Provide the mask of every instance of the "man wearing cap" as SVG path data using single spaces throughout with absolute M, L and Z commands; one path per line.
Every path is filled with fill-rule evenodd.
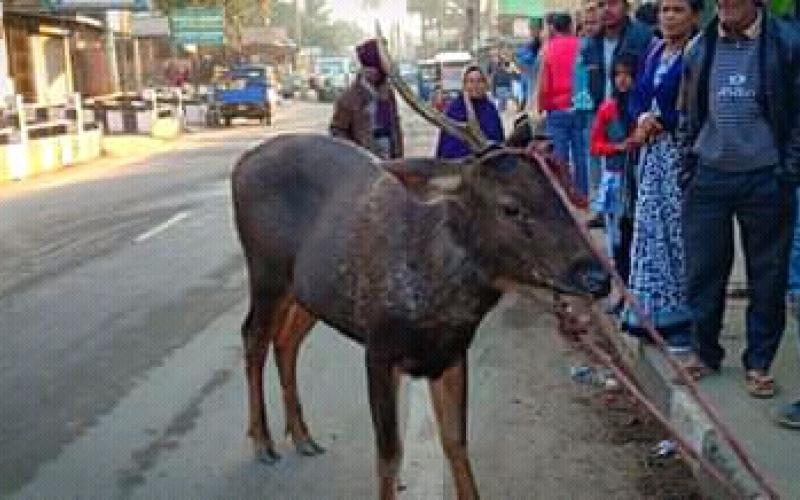
M 335 102 L 333 116 L 329 128 L 332 135 L 350 140 L 384 159 L 400 158 L 403 154 L 403 141 L 396 102 L 394 94 L 387 81 L 387 76 L 380 63 L 377 41 L 371 38 L 356 47 L 356 52 L 361 68 L 355 81 Z

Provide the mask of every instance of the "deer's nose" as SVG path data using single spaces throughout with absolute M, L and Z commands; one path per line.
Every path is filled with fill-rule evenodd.
M 588 259 L 579 263 L 574 267 L 573 274 L 573 281 L 582 289 L 596 298 L 601 298 L 606 296 L 610 293 L 611 287 L 611 280 L 610 276 L 597 261 Z

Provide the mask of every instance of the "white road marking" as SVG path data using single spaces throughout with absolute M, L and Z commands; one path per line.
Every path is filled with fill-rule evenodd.
M 170 227 L 185 219 L 190 215 L 190 211 L 183 211 L 178 213 L 166 221 L 138 236 L 134 239 L 134 243 L 141 243 L 164 231 Z

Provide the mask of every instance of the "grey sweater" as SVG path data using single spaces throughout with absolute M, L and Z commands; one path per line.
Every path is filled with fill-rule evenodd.
M 759 40 L 734 40 L 719 38 L 710 74 L 708 118 L 701 130 L 694 147 L 702 164 L 721 170 L 739 172 L 750 171 L 778 164 L 779 154 L 773 133 L 756 98 L 760 90 L 758 60 Z

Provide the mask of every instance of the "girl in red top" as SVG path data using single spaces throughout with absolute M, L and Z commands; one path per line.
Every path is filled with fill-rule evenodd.
M 638 145 L 630 136 L 634 124 L 628 108 L 628 97 L 633 85 L 636 62 L 635 58 L 622 55 L 614 62 L 614 91 L 612 96 L 604 101 L 599 108 L 591 130 L 590 141 L 590 150 L 592 155 L 604 157 L 605 162 L 597 202 L 600 207 L 600 213 L 605 217 L 606 249 L 609 256 L 613 258 L 618 271 L 623 279 L 627 281 L 629 266 L 629 253 L 632 225 L 632 215 L 626 193 L 630 188 L 628 179 L 632 177 L 626 170 L 633 167 L 629 157 Z

